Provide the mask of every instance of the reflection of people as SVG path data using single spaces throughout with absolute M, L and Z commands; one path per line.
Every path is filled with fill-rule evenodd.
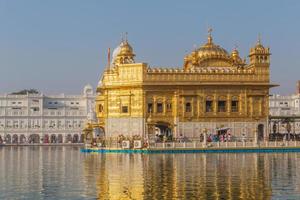
M 246 137 L 246 134 L 244 133 L 242 133 L 242 141 L 245 141 Z
M 231 132 L 229 128 L 227 131 L 227 140 L 230 141 L 231 141 Z
M 182 134 L 180 134 L 179 137 L 179 142 L 182 143 L 184 138 Z
M 221 134 L 220 137 L 220 142 L 224 142 L 224 134 Z
M 204 138 L 203 133 L 200 133 L 200 142 L 202 142 Z

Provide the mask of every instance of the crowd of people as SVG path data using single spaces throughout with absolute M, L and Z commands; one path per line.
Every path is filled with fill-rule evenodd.
M 195 137 L 192 138 L 184 136 L 183 134 L 179 134 L 179 137 L 175 138 L 171 135 L 162 135 L 156 134 L 155 137 L 155 142 L 178 142 L 180 143 L 185 142 L 196 141 L 194 140 L 202 142 L 206 139 L 206 142 L 228 142 L 233 141 L 236 139 L 235 137 L 231 135 L 230 131 L 225 131 L 227 132 L 223 132 L 214 134 L 212 133 L 206 134 L 206 136 L 205 138 L 204 133 L 202 133 L 201 132 L 200 137 L 195 138 Z M 245 136 L 243 134 L 242 139 L 243 140 L 245 140 Z

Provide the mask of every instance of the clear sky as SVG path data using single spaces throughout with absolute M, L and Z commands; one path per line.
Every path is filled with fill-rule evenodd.
M 47 94 L 60 93 L 68 93 L 73 94 L 80 93 L 85 84 L 89 83 L 95 87 L 107 61 L 107 49 L 116 47 L 120 41 L 122 33 L 128 32 L 128 38 L 133 47 L 136 54 L 136 61 L 146 62 L 151 66 L 158 66 L 177 67 L 182 66 L 184 55 L 191 51 L 194 45 L 199 46 L 206 41 L 207 30 L 210 25 L 213 29 L 214 42 L 231 51 L 237 44 L 241 57 L 247 56 L 251 46 L 255 45 L 259 33 L 262 37 L 262 43 L 266 46 L 270 46 L 272 54 L 271 61 L 271 76 L 272 82 L 282 85 L 271 92 L 286 94 L 293 93 L 300 73 L 300 0 L 275 0 L 263 1 L 259 0 L 243 1 L 234 0 L 218 1 L 211 1 L 153 0 L 149 1 L 133 0 L 111 1 L 89 0 L 53 0 L 49 1 L 33 0 L 0 0 L 0 93 L 7 93 L 25 88 L 35 88 Z

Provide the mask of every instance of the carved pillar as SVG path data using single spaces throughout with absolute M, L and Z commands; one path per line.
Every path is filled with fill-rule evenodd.
M 166 105 L 167 101 L 166 103 L 166 97 L 164 95 L 163 100 L 163 113 L 165 116 L 166 113 L 167 108 L 166 110 Z
M 238 98 L 238 110 L 240 115 L 242 115 L 245 111 L 246 113 L 246 109 L 243 109 L 243 104 L 245 106 L 244 100 L 247 98 L 244 97 L 243 99 L 242 95 L 239 95 Z
M 156 103 L 157 105 L 157 100 L 156 96 L 153 96 L 153 113 L 156 114 L 157 110 L 157 106 Z
M 262 102 L 263 104 L 262 98 L 259 98 L 258 102 L 259 106 L 259 116 L 262 116 Z
M 195 114 L 195 109 L 196 111 L 194 103 L 195 101 L 193 96 L 191 99 L 191 117 L 193 118 Z
M 197 118 L 201 117 L 200 116 L 200 111 L 201 107 L 200 109 L 201 104 L 200 101 L 200 97 L 201 96 L 197 95 Z
M 231 103 L 230 94 L 227 94 L 227 98 L 226 107 L 227 115 L 231 115 L 230 114 Z
M 217 113 L 217 109 L 218 109 L 217 105 L 218 101 L 217 96 L 215 93 L 214 95 L 213 98 L 214 96 L 213 101 L 213 112 L 215 116 Z
M 181 101 L 180 108 L 183 108 L 181 109 L 182 111 L 182 115 L 184 119 L 185 115 L 185 99 L 183 95 L 181 98 Z
M 177 116 L 178 118 L 178 111 L 179 107 L 178 102 L 179 101 L 178 96 L 179 98 L 178 92 L 175 92 L 174 95 L 173 102 L 174 106 L 172 106 L 173 113 L 176 119 Z
M 174 132 L 174 136 L 175 138 L 178 137 L 179 133 L 178 135 L 178 126 L 179 112 L 178 114 L 179 110 L 178 112 L 179 106 L 179 96 L 178 91 L 175 91 L 173 101 L 174 106 L 172 106 L 172 108 L 174 115 L 174 126 L 173 130 Z
M 249 98 L 250 108 L 250 116 L 253 117 L 253 105 L 254 107 L 253 101 L 253 97 L 251 97 Z

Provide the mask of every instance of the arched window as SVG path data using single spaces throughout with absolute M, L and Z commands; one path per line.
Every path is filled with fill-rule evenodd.
M 226 112 L 226 97 L 222 96 L 220 98 L 219 96 L 218 103 L 218 112 Z
M 166 106 L 167 110 L 168 111 L 172 111 L 172 103 L 171 102 L 167 102 Z
M 213 98 L 209 96 L 206 98 L 205 107 L 205 111 L 208 112 L 213 112 Z
M 103 112 L 103 105 L 101 104 L 99 104 L 99 112 Z
M 163 103 L 159 102 L 157 104 L 157 113 L 162 113 L 163 111 Z
M 231 104 L 231 112 L 238 112 L 239 111 L 239 107 L 238 109 L 239 105 L 238 97 L 232 97 Z
M 147 111 L 148 113 L 152 113 L 153 111 L 153 103 L 151 102 L 152 103 L 148 103 L 147 107 Z
M 188 101 L 185 105 L 185 112 L 191 112 L 192 110 L 190 101 L 189 103 Z

